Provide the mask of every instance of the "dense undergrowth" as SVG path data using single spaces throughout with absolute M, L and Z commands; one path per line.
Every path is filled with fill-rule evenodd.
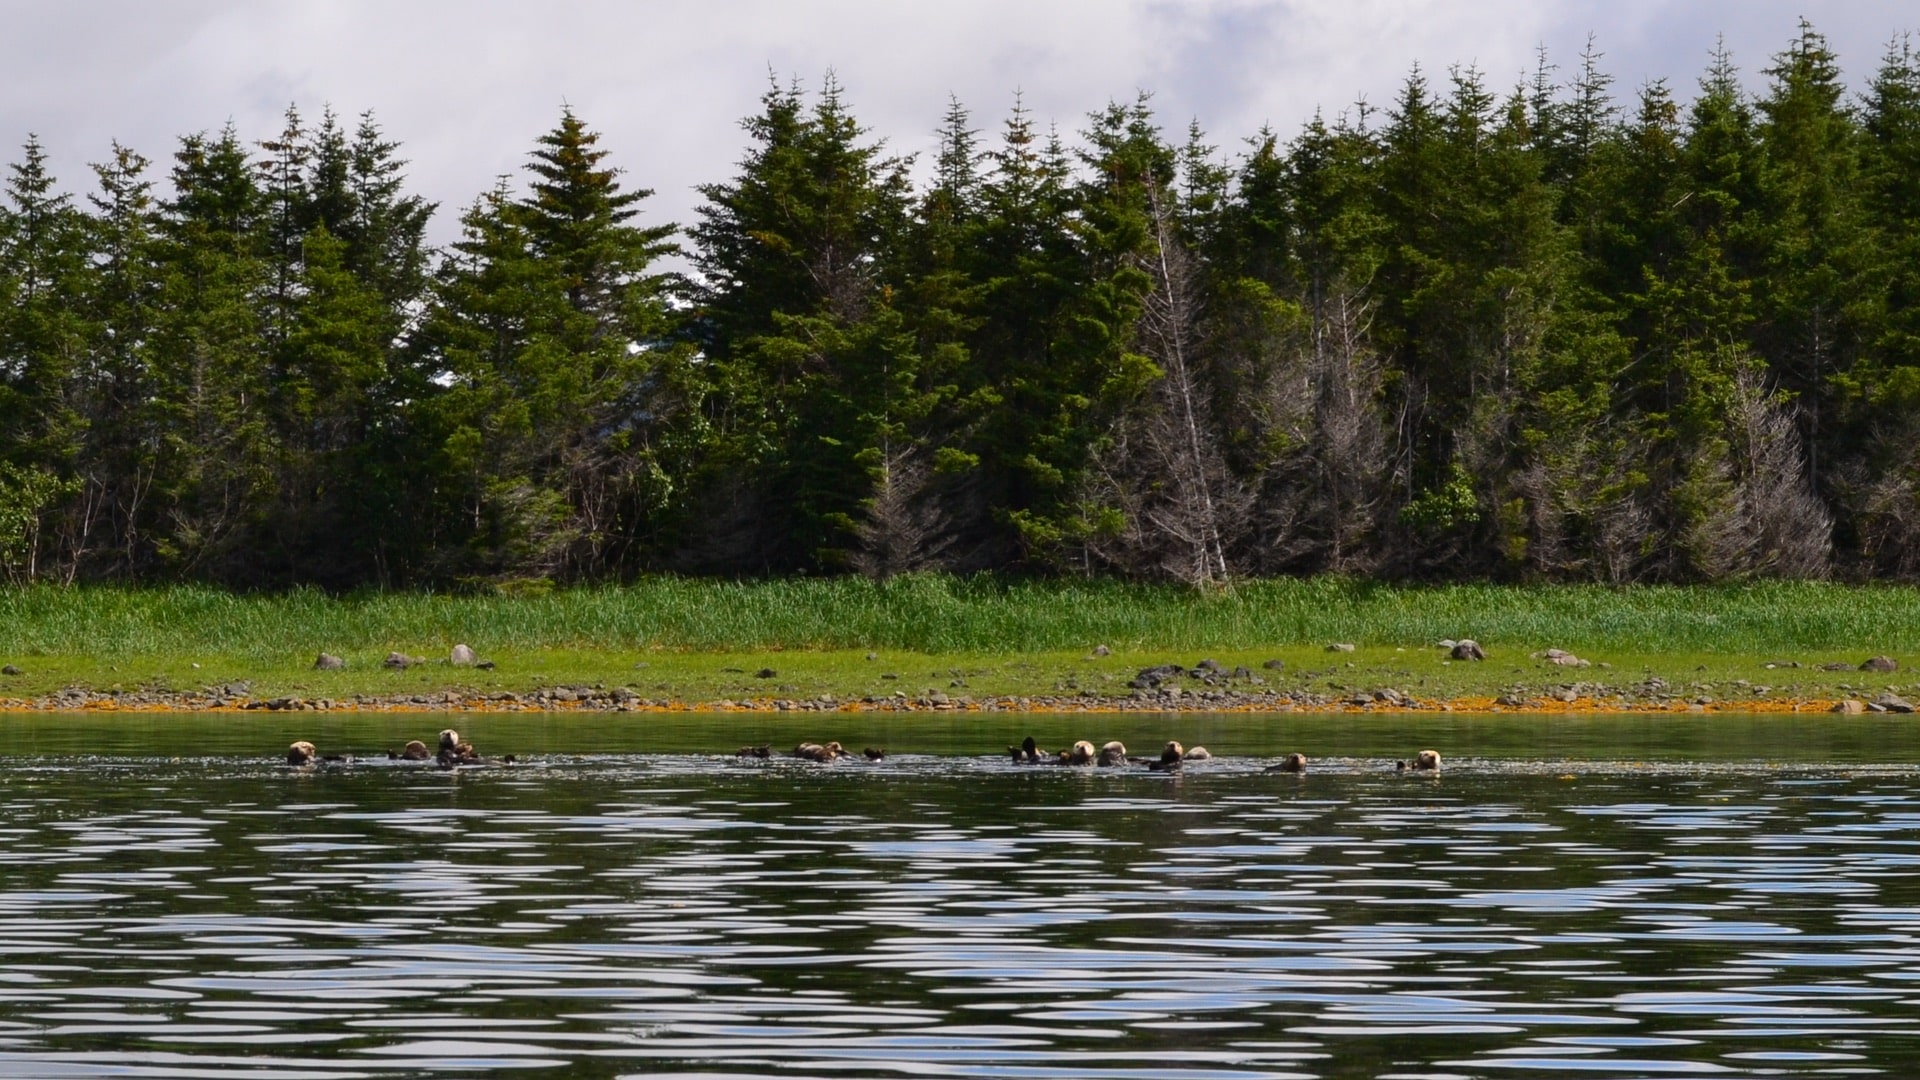
M 670 578 L 527 597 L 364 592 L 335 598 L 316 591 L 243 595 L 202 587 L 34 587 L 0 590 L 0 619 L 7 654 L 108 657 L 207 654 L 281 656 L 468 642 L 485 649 L 685 650 L 710 651 L 877 649 L 937 654 L 1086 650 L 1103 643 L 1117 650 L 1294 647 L 1339 641 L 1378 646 L 1425 645 L 1442 638 L 1471 637 L 1494 646 L 1749 654 L 1835 648 L 1920 652 L 1920 588 L 1783 582 L 1701 587 L 1506 586 L 1500 585 L 1392 586 L 1332 578 L 1255 580 L 1212 592 L 1143 584 L 914 575 L 878 582 L 855 578 L 735 582 Z

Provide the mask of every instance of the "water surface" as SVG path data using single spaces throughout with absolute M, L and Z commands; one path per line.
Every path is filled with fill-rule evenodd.
M 1890 718 L 1080 717 L 1076 718 L 245 716 L 0 718 L 0 1076 L 337 1077 L 473 1076 L 1550 1077 L 1907 1075 L 1920 1051 L 1920 824 L 1910 723 Z M 1183 774 L 1016 767 L 992 752 L 1027 729 L 1052 746 L 1071 733 L 1148 748 L 1170 734 L 1224 754 Z M 451 724 L 519 766 L 446 772 L 367 759 L 347 767 L 291 771 L 274 760 L 295 734 L 362 755 Z M 805 737 L 888 745 L 880 764 L 734 760 L 734 745 Z M 1442 776 L 1398 776 L 1388 764 L 1425 744 L 1448 753 Z M 1307 777 L 1262 774 L 1267 758 L 1299 748 L 1315 758 Z

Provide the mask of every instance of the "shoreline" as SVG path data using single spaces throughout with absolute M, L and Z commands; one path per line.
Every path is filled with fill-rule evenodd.
M 1561 694 L 1425 697 L 1390 690 L 1326 695 L 1300 691 L 1244 692 L 1159 690 L 1122 695 L 1091 693 L 1067 695 L 932 695 L 846 698 L 832 696 L 727 698 L 702 701 L 648 697 L 626 688 L 556 686 L 529 693 L 446 690 L 439 692 L 359 695 L 343 698 L 284 696 L 260 697 L 213 688 L 201 691 L 95 691 L 76 688 L 33 698 L 0 698 L 0 714 L 83 712 L 180 713 L 232 712 L 665 713 L 760 714 L 794 712 L 847 713 L 1311 713 L 1324 714 L 1443 713 L 1553 715 L 1767 713 L 1823 713 L 1841 715 L 1914 712 L 1914 707 L 1896 695 L 1825 697 L 1757 696 L 1740 700 L 1699 699 L 1675 694 L 1636 695 L 1622 690 L 1595 695 Z

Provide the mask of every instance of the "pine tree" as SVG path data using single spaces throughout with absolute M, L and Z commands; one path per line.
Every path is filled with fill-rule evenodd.
M 68 196 L 58 192 L 39 139 L 30 136 L 20 161 L 11 166 L 5 186 L 6 205 L 0 209 L 0 460 L 9 470 L 0 480 L 0 505 L 9 514 L 7 572 L 14 579 L 29 580 L 48 570 L 70 577 L 76 554 L 53 542 L 68 501 L 81 490 L 77 477 L 85 422 L 82 406 L 87 328 L 78 309 L 88 270 L 84 221 Z
M 445 554 L 440 572 L 495 577 L 604 575 L 643 564 L 679 495 L 679 430 L 697 396 L 685 349 L 673 344 L 672 279 L 653 265 L 670 251 L 671 228 L 632 225 L 646 190 L 624 190 L 595 134 L 568 109 L 556 128 L 539 139 L 528 168 L 534 179 L 528 196 L 516 200 L 503 183 L 466 213 L 461 239 L 442 269 L 425 339 L 448 387 L 416 420 L 438 442 L 436 456 L 463 542 L 457 555 L 448 536 L 434 541 Z
M 264 568 L 259 553 L 267 548 L 260 533 L 272 501 L 275 449 L 263 405 L 269 400 L 269 359 L 265 323 L 272 315 L 260 300 L 274 288 L 274 264 L 266 257 L 265 200 L 237 134 L 230 126 L 215 137 L 196 135 L 182 139 L 171 175 L 174 196 L 162 205 L 158 250 L 159 278 L 149 360 L 159 441 L 153 486 L 158 520 L 149 534 L 158 558 L 174 574 L 240 583 L 258 583 Z
M 859 541 L 855 533 L 880 480 L 891 441 L 926 408 L 915 338 L 897 302 L 910 214 L 905 162 L 867 139 L 831 76 L 809 110 L 796 88 L 770 87 L 760 114 L 745 124 L 756 143 L 732 183 L 705 186 L 694 262 L 706 279 L 700 302 L 708 355 L 716 370 L 713 424 L 723 434 L 722 458 L 748 474 L 716 492 L 728 505 L 708 518 L 731 526 L 744 512 L 759 528 L 737 531 L 732 543 L 710 534 L 690 559 L 712 565 L 838 568 Z

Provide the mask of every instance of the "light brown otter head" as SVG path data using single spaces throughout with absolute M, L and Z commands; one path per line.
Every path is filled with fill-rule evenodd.
M 1265 771 L 1289 773 L 1303 773 L 1307 770 L 1308 758 L 1302 753 L 1295 752 L 1286 755 L 1275 765 L 1270 767 Z
M 1095 749 L 1092 743 L 1086 740 L 1077 740 L 1070 749 L 1062 753 L 1062 763 L 1070 765 L 1089 765 L 1093 763 L 1095 755 Z
M 1177 764 L 1184 758 L 1186 753 L 1181 743 L 1177 741 L 1170 741 L 1165 744 L 1159 762 L 1164 766 Z
M 432 756 L 425 744 L 418 740 L 411 740 L 403 747 L 398 756 L 401 760 L 414 761 L 421 761 L 426 760 Z
M 1413 763 L 1413 769 L 1420 771 L 1438 771 L 1441 763 L 1441 757 L 1437 751 L 1430 749 L 1424 749 L 1419 751 Z
M 302 740 L 293 742 L 288 749 L 287 763 L 292 766 L 312 765 L 316 757 L 316 749 L 313 743 Z
M 438 748 L 442 753 L 453 751 L 460 743 L 459 733 L 454 729 L 449 728 L 441 731 L 438 737 Z
M 1127 752 L 1124 744 L 1118 741 L 1109 741 L 1100 748 L 1097 765 L 1109 767 L 1123 765 L 1127 763 Z
M 1202 746 L 1197 746 L 1186 749 L 1183 755 L 1183 760 L 1192 761 L 1196 761 L 1209 760 L 1212 756 L 1210 752 Z

